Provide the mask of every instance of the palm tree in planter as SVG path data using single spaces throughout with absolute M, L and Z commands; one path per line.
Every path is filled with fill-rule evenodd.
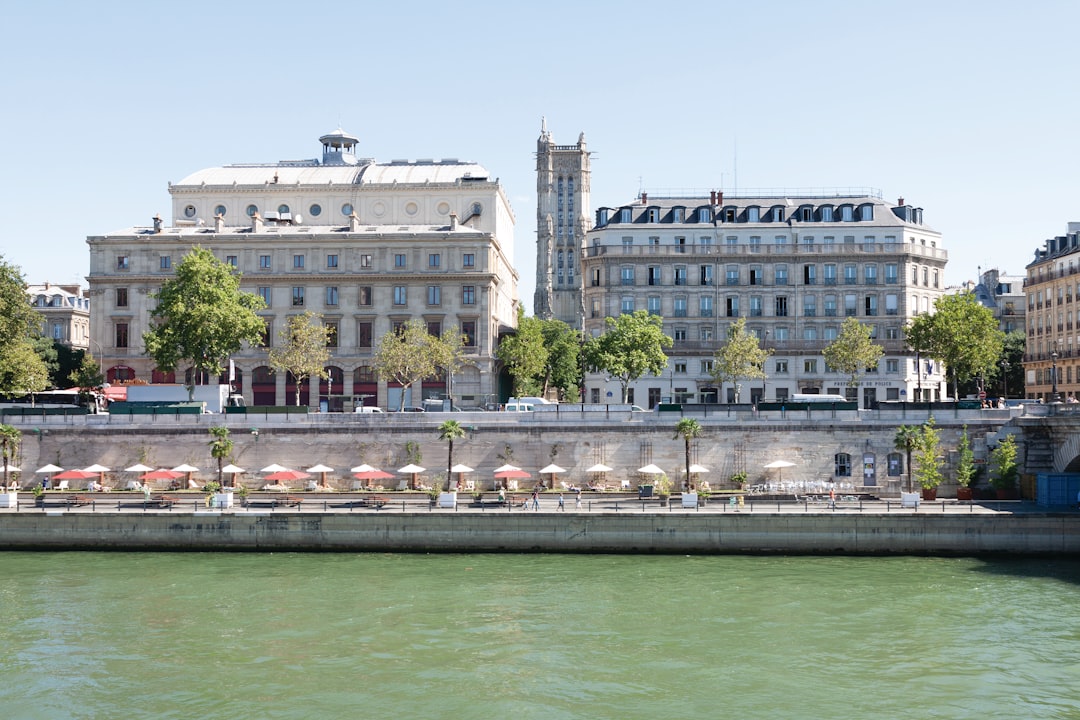
M 217 460 L 218 468 L 217 480 L 219 487 L 224 487 L 223 478 L 223 466 L 224 462 L 231 454 L 234 448 L 234 444 L 229 436 L 230 432 L 228 428 L 224 426 L 210 426 L 209 431 L 212 438 L 209 444 L 211 457 Z
M 439 439 L 448 442 L 447 479 L 447 487 L 448 491 L 456 490 L 456 485 L 451 481 L 452 476 L 451 469 L 453 465 L 453 448 L 454 440 L 462 438 L 466 436 L 466 431 L 457 420 L 446 420 L 438 427 Z
M 903 425 L 898 428 L 894 440 L 894 445 L 895 449 L 906 452 L 906 470 L 908 478 L 908 492 L 913 492 L 912 455 L 918 444 L 921 434 L 920 428 L 915 426 Z
M 8 467 L 17 452 L 21 437 L 21 433 L 16 427 L 5 424 L 0 424 L 0 448 L 2 448 L 3 474 L 3 490 L 5 502 L 9 503 L 12 500 L 11 495 L 15 496 L 15 502 L 17 502 L 17 493 L 9 493 L 8 488 Z
M 683 438 L 685 451 L 685 483 L 688 489 L 690 480 L 690 459 L 691 441 L 702 434 L 702 428 L 700 424 L 696 419 L 684 417 L 678 421 L 673 439 Z

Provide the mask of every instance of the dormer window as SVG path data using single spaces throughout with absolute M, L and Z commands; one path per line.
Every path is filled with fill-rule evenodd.
M 651 223 L 655 223 L 659 221 L 659 210 L 656 208 L 649 208 L 647 211 L 647 222 Z
M 813 211 L 812 207 L 806 206 L 799 209 L 799 220 L 803 222 L 808 222 L 812 221 L 813 217 Z
M 873 205 L 869 204 L 865 204 L 860 206 L 860 221 L 873 221 Z
M 757 206 L 749 206 L 746 211 L 747 217 L 747 222 L 754 223 L 760 222 L 760 208 Z
M 684 221 L 685 212 L 684 208 L 678 207 L 672 209 L 672 223 L 683 223 Z
M 723 212 L 723 221 L 732 223 L 736 221 L 736 212 L 734 208 L 726 208 Z
M 619 223 L 631 223 L 631 210 L 628 208 L 621 208 L 619 212 Z
M 833 207 L 829 205 L 825 205 L 820 207 L 821 220 L 824 222 L 832 222 L 834 219 Z
M 610 211 L 608 208 L 602 208 L 597 211 L 597 225 L 602 226 L 607 225 L 609 221 Z
M 841 218 L 843 222 L 853 222 L 853 210 L 852 206 L 848 205 L 841 206 Z
M 711 209 L 706 207 L 698 208 L 698 221 L 704 223 L 711 222 L 712 218 L 711 215 Z
M 779 206 L 773 207 L 772 218 L 774 222 L 784 222 L 784 208 Z

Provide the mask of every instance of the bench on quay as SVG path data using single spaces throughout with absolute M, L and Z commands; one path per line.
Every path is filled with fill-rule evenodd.
M 291 506 L 295 506 L 299 507 L 304 500 L 303 497 L 292 495 L 284 495 L 286 496 L 273 498 L 272 502 L 274 506 L 283 505 L 287 507 Z
M 360 502 L 365 506 L 372 507 L 381 508 L 389 503 L 389 498 L 383 496 L 379 496 L 366 497 L 362 498 Z
M 67 497 L 65 500 L 65 504 L 69 506 L 83 506 L 92 504 L 93 500 L 89 497 L 84 495 L 73 495 Z

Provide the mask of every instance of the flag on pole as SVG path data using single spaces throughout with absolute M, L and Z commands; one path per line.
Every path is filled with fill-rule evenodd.
M 234 361 L 231 357 L 229 360 L 229 382 L 231 383 L 235 381 L 235 366 Z

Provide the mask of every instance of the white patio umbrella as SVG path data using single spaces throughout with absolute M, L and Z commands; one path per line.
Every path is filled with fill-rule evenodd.
M 150 466 L 140 463 L 138 463 L 132 466 L 131 466 L 124 469 L 125 472 L 130 472 L 145 473 L 154 470 L 154 468 Z
M 556 479 L 556 475 L 567 471 L 563 468 L 553 463 L 546 466 L 539 471 L 540 475 L 547 474 L 551 474 L 551 487 L 554 487 Z
M 586 472 L 608 472 L 614 469 L 602 463 L 598 463 L 588 468 L 587 468 Z
M 778 473 L 778 480 L 782 481 L 782 468 L 795 467 L 795 463 L 782 460 L 776 460 L 769 463 L 764 466 L 767 469 L 777 469 Z
M 411 475 L 410 484 L 410 488 L 415 489 L 416 483 L 416 475 L 426 470 L 425 468 L 411 463 L 397 470 L 398 473 L 407 474 Z
M 377 469 L 366 463 L 361 464 L 361 465 L 353 467 L 350 471 L 352 473 L 358 473 L 371 472 Z
M 650 464 L 643 467 L 637 469 L 638 472 L 646 474 L 664 474 L 665 471 L 654 464 Z
M 43 466 L 37 469 L 34 473 L 49 473 L 62 472 L 63 468 L 51 463 Z
M 223 467 L 222 470 L 223 473 L 236 474 L 245 472 L 244 469 L 233 464 L 228 464 Z
M 458 481 L 459 487 L 463 479 L 461 476 L 465 473 L 469 473 L 474 472 L 474 469 L 464 464 L 458 463 L 450 468 L 450 473 L 458 473 Z
M 104 485 L 104 473 L 111 470 L 107 467 L 100 464 L 94 464 L 82 469 L 86 472 L 93 472 L 98 473 L 98 481 L 99 485 Z
M 492 472 L 497 473 L 508 471 L 520 470 L 521 468 L 508 463 L 497 468 Z
M 185 473 L 186 486 L 191 489 L 193 484 L 191 474 L 200 470 L 196 467 L 185 463 L 171 469 L 175 472 L 180 472 Z
M 21 472 L 20 468 L 9 464 L 5 464 L 2 469 L 10 473 L 11 472 Z
M 334 469 L 323 464 L 317 464 L 306 469 L 306 472 L 313 473 L 320 473 L 319 487 L 326 487 L 326 474 L 334 471 Z
M 274 473 L 289 469 L 284 466 L 274 463 L 270 465 L 261 469 L 260 472 L 265 473 Z

